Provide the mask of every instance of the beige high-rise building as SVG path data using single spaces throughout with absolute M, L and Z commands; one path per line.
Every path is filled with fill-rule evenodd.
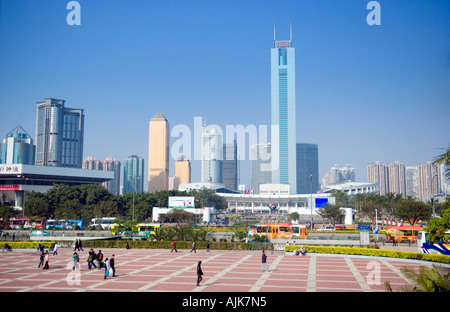
M 149 123 L 149 132 L 148 177 L 148 192 L 151 193 L 169 189 L 168 177 L 169 171 L 169 124 L 165 117 L 160 113 L 159 113 L 153 117 Z
M 397 161 L 393 163 L 389 164 L 380 163 L 379 161 L 374 162 L 376 163 L 368 164 L 367 167 L 368 183 L 378 183 L 380 186 L 380 195 L 386 195 L 390 193 L 398 194 L 402 194 L 403 198 L 406 198 L 406 175 L 405 164 L 401 163 Z
M 440 166 L 436 166 L 430 161 L 418 165 L 418 190 L 419 200 L 426 201 L 426 199 L 442 193 L 442 171 Z
M 183 155 L 175 162 L 174 175 L 174 185 L 173 189 L 178 190 L 180 184 L 190 183 L 191 181 L 191 168 L 190 161 Z

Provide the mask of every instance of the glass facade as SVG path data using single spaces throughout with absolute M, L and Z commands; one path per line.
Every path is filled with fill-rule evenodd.
M 122 193 L 124 194 L 130 192 L 142 193 L 144 184 L 144 159 L 141 158 L 135 155 L 132 155 L 123 162 L 124 171 L 123 182 L 123 189 Z
M 43 102 L 37 102 L 36 139 L 36 165 L 76 168 L 82 168 L 83 145 L 84 129 L 84 117 L 82 109 L 73 109 L 64 107 L 65 101 L 48 98 Z
M 319 189 L 319 182 L 318 149 L 318 144 L 298 143 L 297 144 L 297 194 L 304 194 L 317 193 Z
M 15 129 L 8 133 L 5 139 L 3 139 L 3 143 L 0 143 L 0 164 L 17 164 L 34 165 L 35 159 L 35 146 L 33 145 L 33 141 L 26 131 L 20 126 L 15 128 Z

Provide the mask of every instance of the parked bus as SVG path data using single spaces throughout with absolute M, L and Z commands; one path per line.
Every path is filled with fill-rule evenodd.
M 47 220 L 45 229 L 50 230 L 55 230 L 53 229 L 62 230 L 78 230 L 82 229 L 83 225 L 83 221 L 80 219 L 64 219 L 56 220 L 50 219 L 52 220 Z
M 149 238 L 151 234 L 155 234 L 156 230 L 161 227 L 161 225 L 152 223 L 151 224 L 145 223 L 140 223 L 136 225 L 136 236 L 133 236 L 143 240 L 145 240 Z M 131 230 L 130 228 L 120 231 L 118 231 L 119 224 L 113 224 L 112 226 L 111 233 L 114 235 L 127 236 L 131 236 Z
M 450 244 L 445 242 L 441 240 L 441 241 L 435 244 L 433 244 L 429 243 L 427 239 L 428 233 L 425 231 L 419 231 L 418 236 L 417 242 L 418 244 L 418 251 L 422 253 L 439 254 L 445 255 L 449 255 L 450 257 Z M 448 230 L 443 234 L 447 235 L 450 235 L 450 230 Z
M 388 226 L 386 229 L 386 239 L 387 241 L 391 241 L 395 239 L 396 242 L 399 242 L 404 239 L 404 238 L 409 240 L 412 242 L 416 242 L 418 237 L 418 232 L 423 230 L 423 226 Z
M 249 227 L 248 235 L 251 236 L 255 234 L 260 235 L 260 236 L 264 235 L 268 237 L 268 239 L 285 238 L 289 239 L 298 238 L 302 238 L 306 237 L 306 225 L 277 224 L 269 224 L 261 225 L 257 224 Z
M 116 219 L 115 217 L 105 217 L 103 218 L 95 218 L 90 221 L 89 226 L 90 227 L 96 229 L 99 227 L 103 230 L 109 230 L 111 229 L 113 224 Z
M 10 229 L 31 229 L 42 228 L 43 226 L 43 220 L 41 219 L 36 219 L 35 221 L 31 221 L 31 223 L 29 218 L 22 218 L 14 219 L 16 218 L 12 218 L 10 219 L 10 223 L 9 225 Z

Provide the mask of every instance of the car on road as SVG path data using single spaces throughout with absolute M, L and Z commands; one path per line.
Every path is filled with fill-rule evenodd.
M 32 236 L 50 236 L 50 233 L 45 231 L 40 230 L 37 230 L 33 231 L 29 234 Z
M 318 229 L 318 231 L 334 231 L 336 230 L 335 226 L 329 225 L 325 225 L 327 226 L 324 226 Z

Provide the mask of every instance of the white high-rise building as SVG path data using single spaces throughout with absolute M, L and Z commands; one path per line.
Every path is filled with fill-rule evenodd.
M 222 136 L 217 130 L 213 128 L 209 129 L 205 124 L 202 128 L 202 158 L 201 162 L 202 176 L 202 182 L 206 182 L 223 183 L 223 141 Z
M 271 50 L 271 122 L 272 126 L 271 130 L 272 170 L 272 183 L 279 184 L 289 184 L 291 194 L 297 193 L 297 179 L 296 136 L 296 109 L 295 86 L 295 50 L 292 45 L 292 30 L 290 40 L 277 41 L 275 37 L 275 29 L 274 31 L 274 46 Z

